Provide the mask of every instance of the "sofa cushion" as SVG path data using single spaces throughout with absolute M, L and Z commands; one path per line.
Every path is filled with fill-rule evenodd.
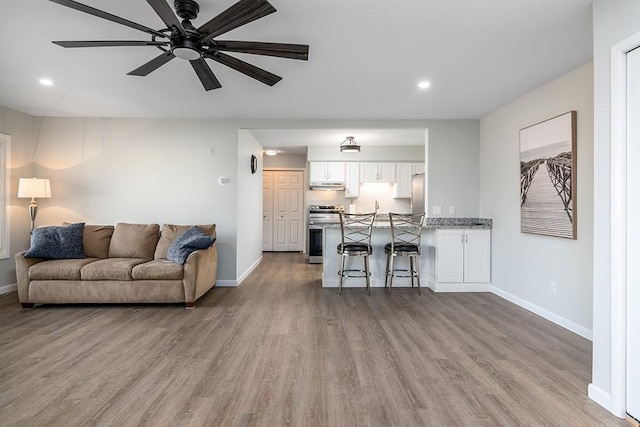
M 179 280 L 183 279 L 183 270 L 182 266 L 166 259 L 157 259 L 141 264 L 135 266 L 132 271 L 132 276 L 134 280 Z
M 31 241 L 31 246 L 24 256 L 28 258 L 61 259 L 77 259 L 86 257 L 83 250 L 83 235 L 84 223 L 78 223 L 65 226 L 54 226 L 42 227 L 34 229 Z
M 110 243 L 109 250 L 109 258 L 142 258 L 148 260 L 153 259 L 155 249 L 159 239 L 159 224 L 138 224 L 118 223 L 115 227 Z
M 160 239 L 157 245 L 154 257 L 156 259 L 167 258 L 168 249 L 171 244 L 176 238 L 187 230 L 193 226 L 191 225 L 184 225 L 164 224 L 161 231 Z M 198 228 L 208 236 L 216 237 L 216 224 L 210 224 L 208 225 L 197 225 Z
M 110 225 L 91 225 L 85 224 L 83 235 L 83 245 L 85 256 L 89 258 L 107 258 L 109 249 L 110 240 L 114 230 L 114 226 Z M 70 224 L 64 221 L 63 225 L 68 225 Z
M 105 259 L 101 259 L 86 265 L 81 268 L 81 280 L 133 280 L 132 273 L 132 269 L 137 265 L 148 261 L 147 259 L 141 258 L 109 258 Z
M 81 268 L 86 265 L 97 260 L 96 258 L 85 258 L 83 259 L 64 259 L 43 261 L 33 265 L 29 269 L 29 280 L 80 280 L 81 276 Z
M 184 232 L 173 241 L 168 250 L 167 259 L 181 265 L 184 264 L 189 255 L 196 250 L 201 249 L 205 249 L 211 246 L 215 242 L 216 238 L 209 236 L 202 232 L 199 228 L 194 226 Z

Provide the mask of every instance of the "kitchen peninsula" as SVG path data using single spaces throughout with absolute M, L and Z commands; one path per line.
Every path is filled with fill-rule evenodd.
M 491 238 L 492 220 L 481 218 L 426 218 L 421 242 L 422 252 L 419 260 L 421 287 L 429 287 L 436 292 L 477 292 L 490 290 Z M 372 232 L 373 253 L 370 257 L 371 287 L 384 287 L 386 257 L 383 246 L 391 240 L 390 224 L 386 215 L 379 214 Z M 339 273 L 340 257 L 335 249 L 341 240 L 340 225 L 326 225 L 323 235 L 323 268 L 322 283 L 323 287 L 339 287 Z M 344 287 L 365 287 L 363 278 L 345 278 Z M 347 268 L 361 268 L 363 260 L 359 257 L 347 258 Z M 410 279 L 395 278 L 394 287 L 411 287 Z M 399 268 L 405 268 L 403 263 L 409 262 L 401 257 L 397 262 Z

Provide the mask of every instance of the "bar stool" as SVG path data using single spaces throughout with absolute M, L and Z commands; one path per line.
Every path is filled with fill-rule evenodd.
M 421 294 L 420 286 L 419 263 L 419 257 L 421 253 L 421 237 L 425 215 L 424 213 L 408 214 L 403 214 L 389 213 L 391 229 L 391 241 L 385 245 L 386 262 L 385 281 L 385 289 L 389 284 L 389 294 L 391 294 L 392 283 L 394 277 L 398 277 L 411 278 L 412 289 L 414 286 L 414 280 L 417 280 L 418 294 Z M 394 268 L 394 258 L 399 257 L 408 257 L 409 263 L 409 269 L 400 269 Z
M 369 257 L 372 253 L 371 236 L 376 213 L 354 214 L 348 214 L 340 212 L 341 238 L 341 242 L 337 247 L 337 252 L 341 257 L 341 265 L 338 274 L 340 276 L 339 293 L 340 295 L 345 277 L 364 277 L 366 281 L 367 290 L 370 296 L 370 280 Z M 346 258 L 354 256 L 363 257 L 364 265 L 364 269 L 345 269 Z

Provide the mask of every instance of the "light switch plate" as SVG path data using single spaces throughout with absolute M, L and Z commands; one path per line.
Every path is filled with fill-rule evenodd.
M 433 206 L 432 210 L 434 215 L 441 215 L 442 213 L 442 207 L 440 206 Z
M 449 214 L 451 215 L 455 215 L 456 209 L 455 211 L 455 206 L 450 206 L 449 209 Z

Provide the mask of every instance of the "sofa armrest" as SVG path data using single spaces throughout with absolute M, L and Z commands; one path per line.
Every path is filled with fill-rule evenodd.
M 196 250 L 189 255 L 184 265 L 184 287 L 186 300 L 186 304 L 193 303 L 201 296 L 214 286 L 216 282 L 217 272 L 217 246 L 215 242 L 212 246 L 204 250 Z
M 37 258 L 27 258 L 23 255 L 28 251 L 22 251 L 15 255 L 16 268 L 17 284 L 18 296 L 21 303 L 29 303 L 29 285 L 30 281 L 29 276 L 29 268 L 33 265 L 43 261 L 43 259 Z

